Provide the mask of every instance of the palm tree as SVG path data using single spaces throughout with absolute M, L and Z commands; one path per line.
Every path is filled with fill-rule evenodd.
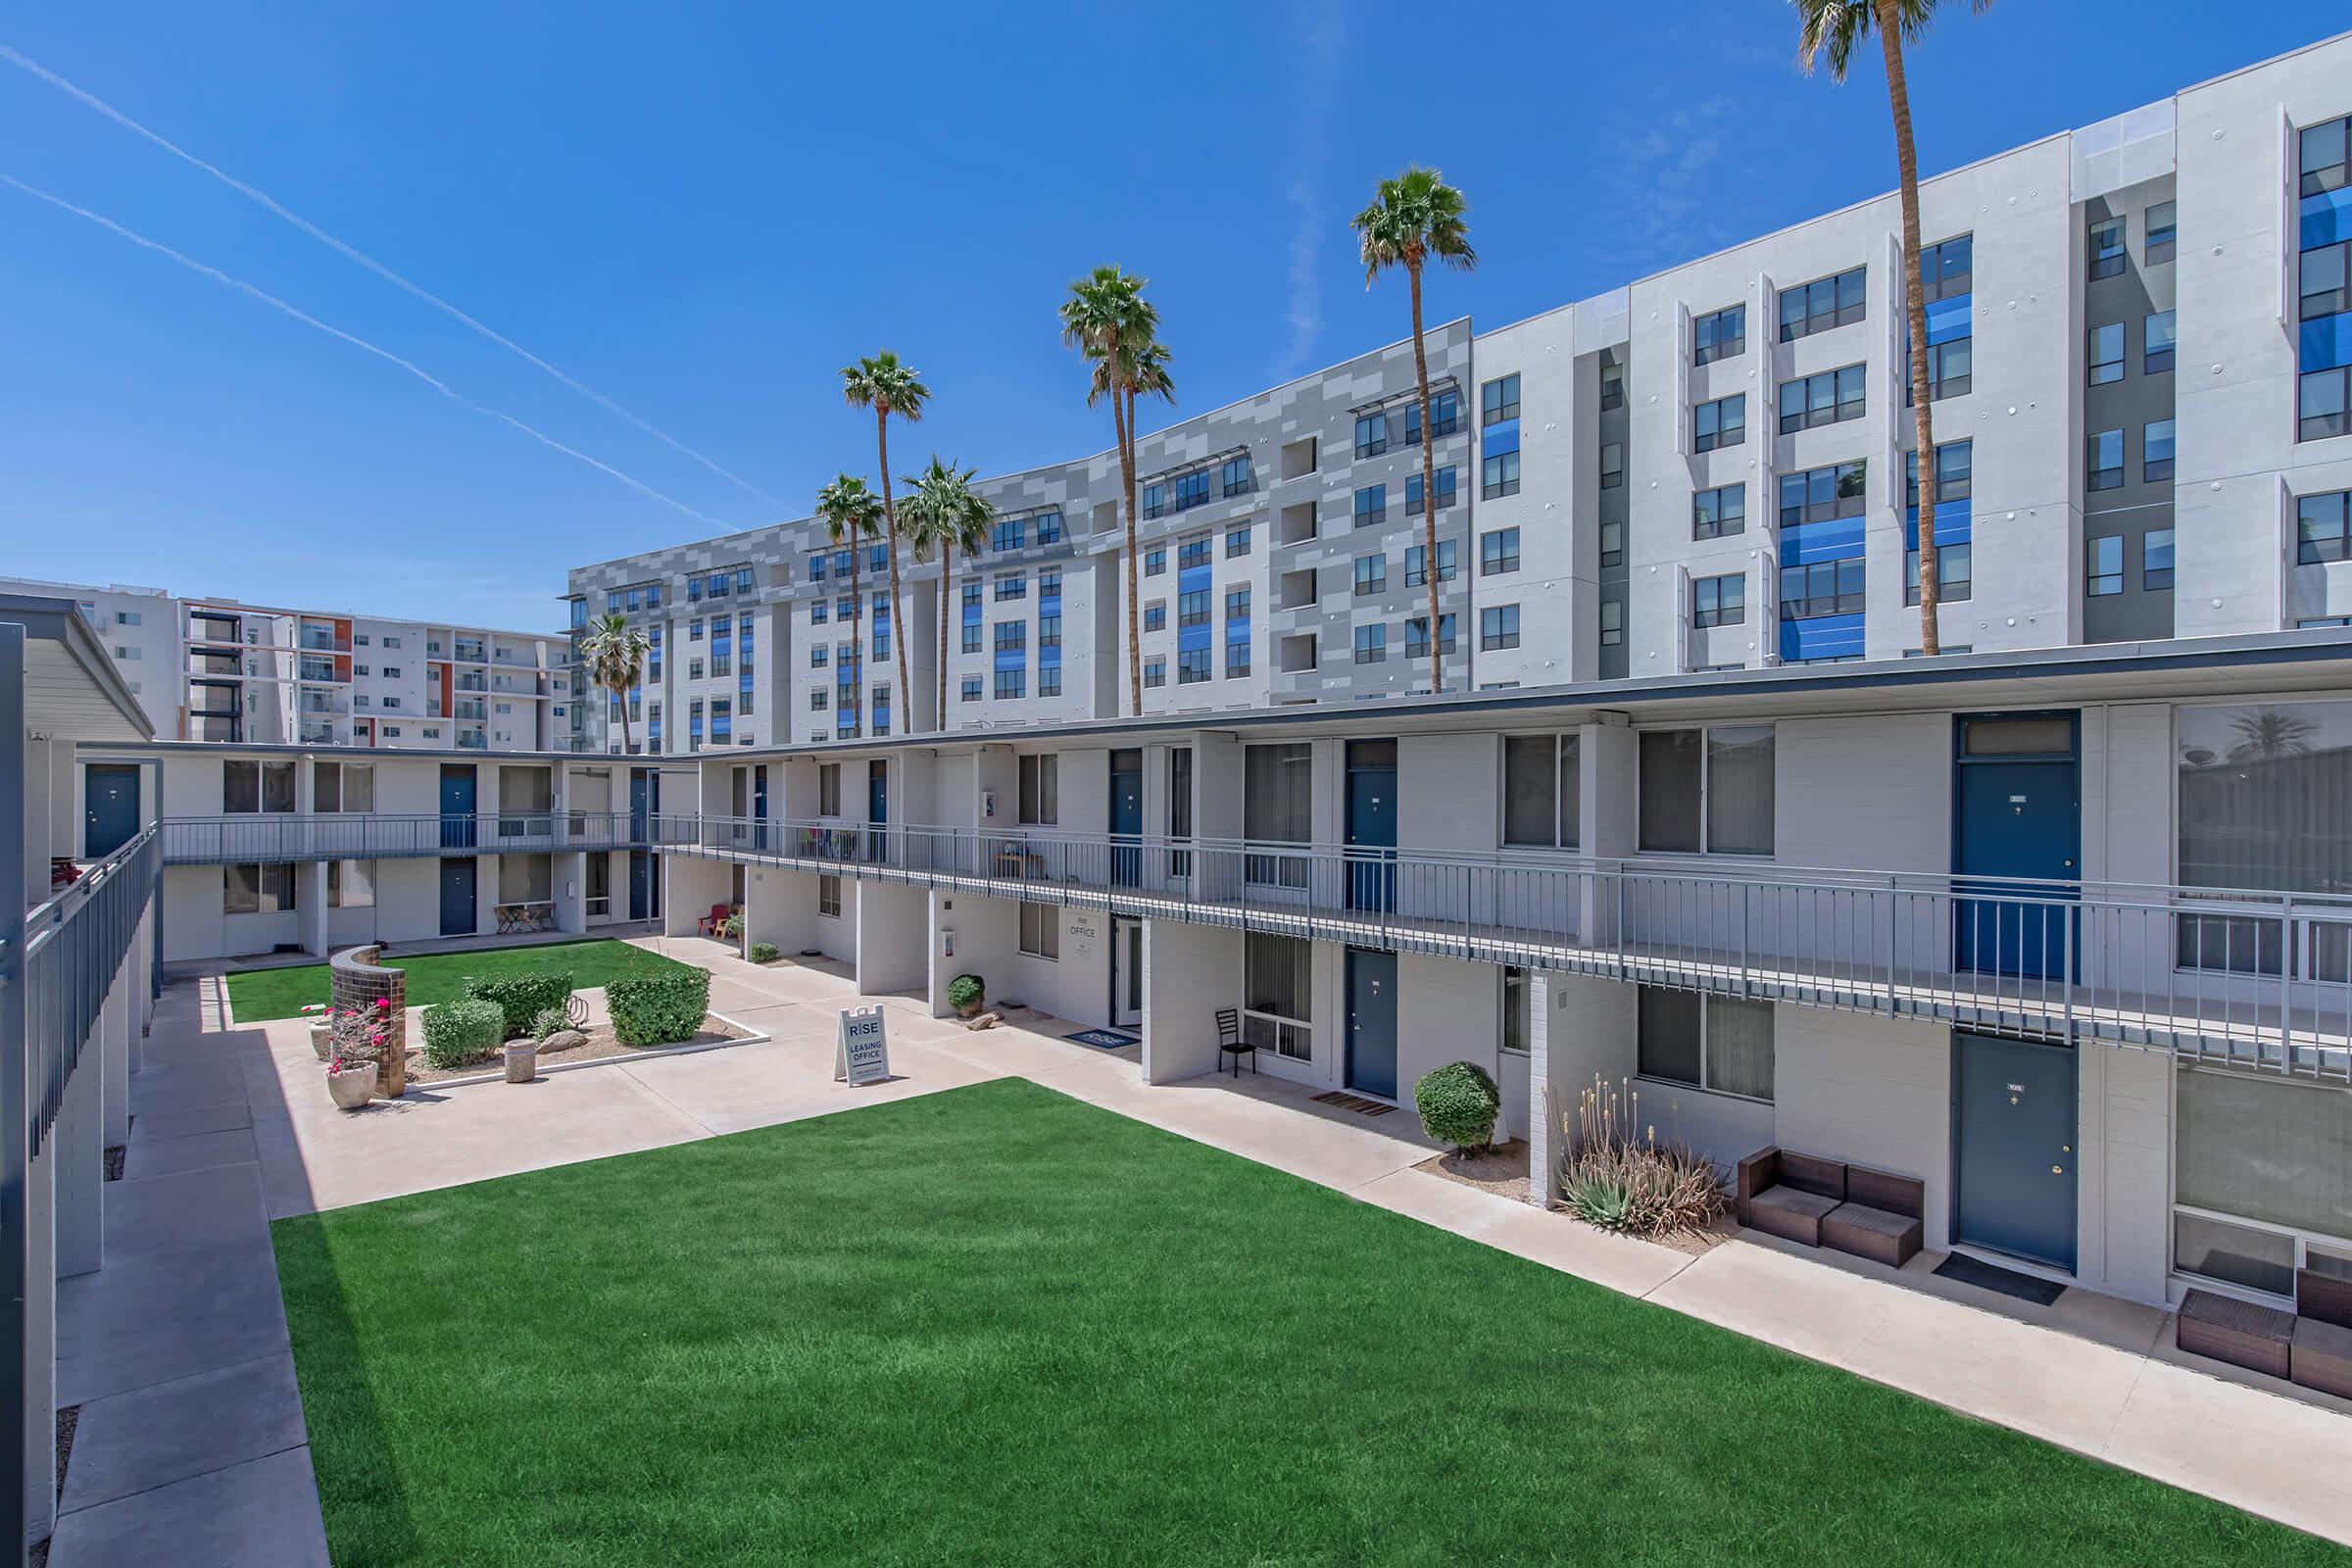
M 888 558 L 890 604 L 899 684 L 906 713 L 914 712 L 913 696 L 908 682 L 898 554 L 899 534 L 891 484 L 887 447 L 887 421 L 894 413 L 909 422 L 919 421 L 930 394 L 914 369 L 902 364 L 893 352 L 885 350 L 842 369 L 845 395 L 852 407 L 872 409 L 876 417 L 879 466 L 882 478 L 882 519 L 889 543 Z
M 926 561 L 935 548 L 940 554 L 942 565 L 939 600 L 937 727 L 943 731 L 947 728 L 950 615 L 953 557 L 959 549 L 969 561 L 984 548 L 995 514 L 988 502 L 971 488 L 976 469 L 959 469 L 934 456 L 927 466 L 910 481 L 906 532 L 916 562 Z
M 852 599 L 851 641 L 853 703 L 861 728 L 868 718 L 864 711 L 861 627 L 864 612 L 859 582 L 860 561 L 866 542 L 880 535 L 884 516 L 884 505 L 862 478 L 843 472 L 818 492 L 815 514 L 825 522 L 829 539 L 836 548 L 847 542 L 850 547 Z
M 643 665 L 652 646 L 646 632 L 630 623 L 624 614 L 615 611 L 593 618 L 581 641 L 581 656 L 592 680 L 614 696 L 620 714 L 625 753 L 635 753 L 629 725 L 629 696 L 641 683 Z
M 2265 709 L 2233 718 L 2231 726 L 2238 738 L 2230 753 L 2232 760 L 2267 760 L 2309 754 L 2319 727 L 2311 720 L 2293 712 L 2274 709 Z
M 1126 555 L 1127 639 L 1132 711 L 1140 716 L 1143 705 L 1138 586 L 1140 571 L 1136 509 L 1137 471 L 1134 407 L 1139 389 L 1173 400 L 1173 383 L 1166 370 L 1167 351 L 1156 340 L 1157 314 L 1141 296 L 1148 280 L 1107 265 L 1072 283 L 1070 296 L 1059 309 L 1064 343 L 1082 352 L 1092 368 L 1088 400 L 1090 407 L 1107 397 L 1111 404 L 1122 481 Z M 1147 389 L 1139 385 L 1147 373 L 1155 383 Z
M 1412 329 L 1421 422 L 1426 576 L 1429 589 L 1429 641 L 1432 664 L 1430 693 L 1442 690 L 1442 625 L 1439 607 L 1438 491 L 1435 484 L 1434 430 L 1423 322 L 1423 272 L 1432 259 L 1462 271 L 1476 268 L 1477 256 L 1467 239 L 1466 201 L 1461 192 L 1444 181 L 1440 172 L 1409 165 L 1401 175 L 1380 181 L 1372 204 L 1352 220 L 1369 288 L 1383 270 L 1402 266 L 1409 277 Z
M 1940 0 L 1793 0 L 1800 17 L 1800 65 L 1808 74 L 1825 55 L 1834 80 L 1843 84 L 1855 45 L 1875 27 L 1882 43 L 1898 162 L 1911 395 L 1915 424 L 1918 472 L 1919 592 L 1923 657 L 1940 655 L 1938 624 L 1939 588 L 1935 536 L 1935 458 L 1922 264 L 1916 154 L 1903 57 L 1905 47 L 1920 41 Z M 1971 0 L 1976 12 L 1986 10 L 1991 0 Z

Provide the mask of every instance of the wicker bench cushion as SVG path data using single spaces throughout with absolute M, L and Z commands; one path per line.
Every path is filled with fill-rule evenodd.
M 2191 1290 L 2184 1298 L 2176 1321 L 2176 1341 L 2179 1348 L 2282 1378 L 2288 1376 L 2290 1348 L 2297 1320 L 2288 1312 L 2201 1290 Z
M 1772 1209 L 1817 1221 L 1840 1205 L 1838 1200 L 1784 1186 L 1777 1186 L 1755 1197 L 1750 1202 L 1756 1207 Z
M 2297 1317 L 2293 1331 L 2291 1380 L 2298 1384 L 2341 1396 L 2352 1397 L 2352 1329 L 2308 1317 Z
M 1819 1246 L 1822 1217 L 1838 1206 L 1838 1200 L 1784 1186 L 1776 1186 L 1751 1198 L 1744 1222 L 1752 1228 L 1809 1246 Z
M 1822 1245 L 1897 1267 L 1919 1250 L 1923 1230 L 1921 1219 L 1849 1201 L 1837 1207 L 1821 1221 Z

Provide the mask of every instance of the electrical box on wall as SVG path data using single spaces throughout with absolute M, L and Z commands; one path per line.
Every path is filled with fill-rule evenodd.
M 956 956 L 956 933 L 954 927 L 942 926 L 940 929 L 941 956 L 952 958 Z
M 994 820 L 998 813 L 996 791 L 991 789 L 982 791 L 980 799 L 982 818 L 986 820 Z

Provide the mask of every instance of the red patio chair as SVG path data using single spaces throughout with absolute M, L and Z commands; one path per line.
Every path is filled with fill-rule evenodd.
M 722 903 L 712 906 L 709 914 L 698 920 L 698 933 L 716 937 L 732 912 L 729 905 Z

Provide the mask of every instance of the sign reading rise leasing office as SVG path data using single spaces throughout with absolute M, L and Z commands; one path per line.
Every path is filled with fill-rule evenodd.
M 886 1035 L 882 1009 L 878 1005 L 844 1010 L 841 1014 L 834 1078 L 856 1087 L 886 1081 L 892 1076 L 888 1061 Z

